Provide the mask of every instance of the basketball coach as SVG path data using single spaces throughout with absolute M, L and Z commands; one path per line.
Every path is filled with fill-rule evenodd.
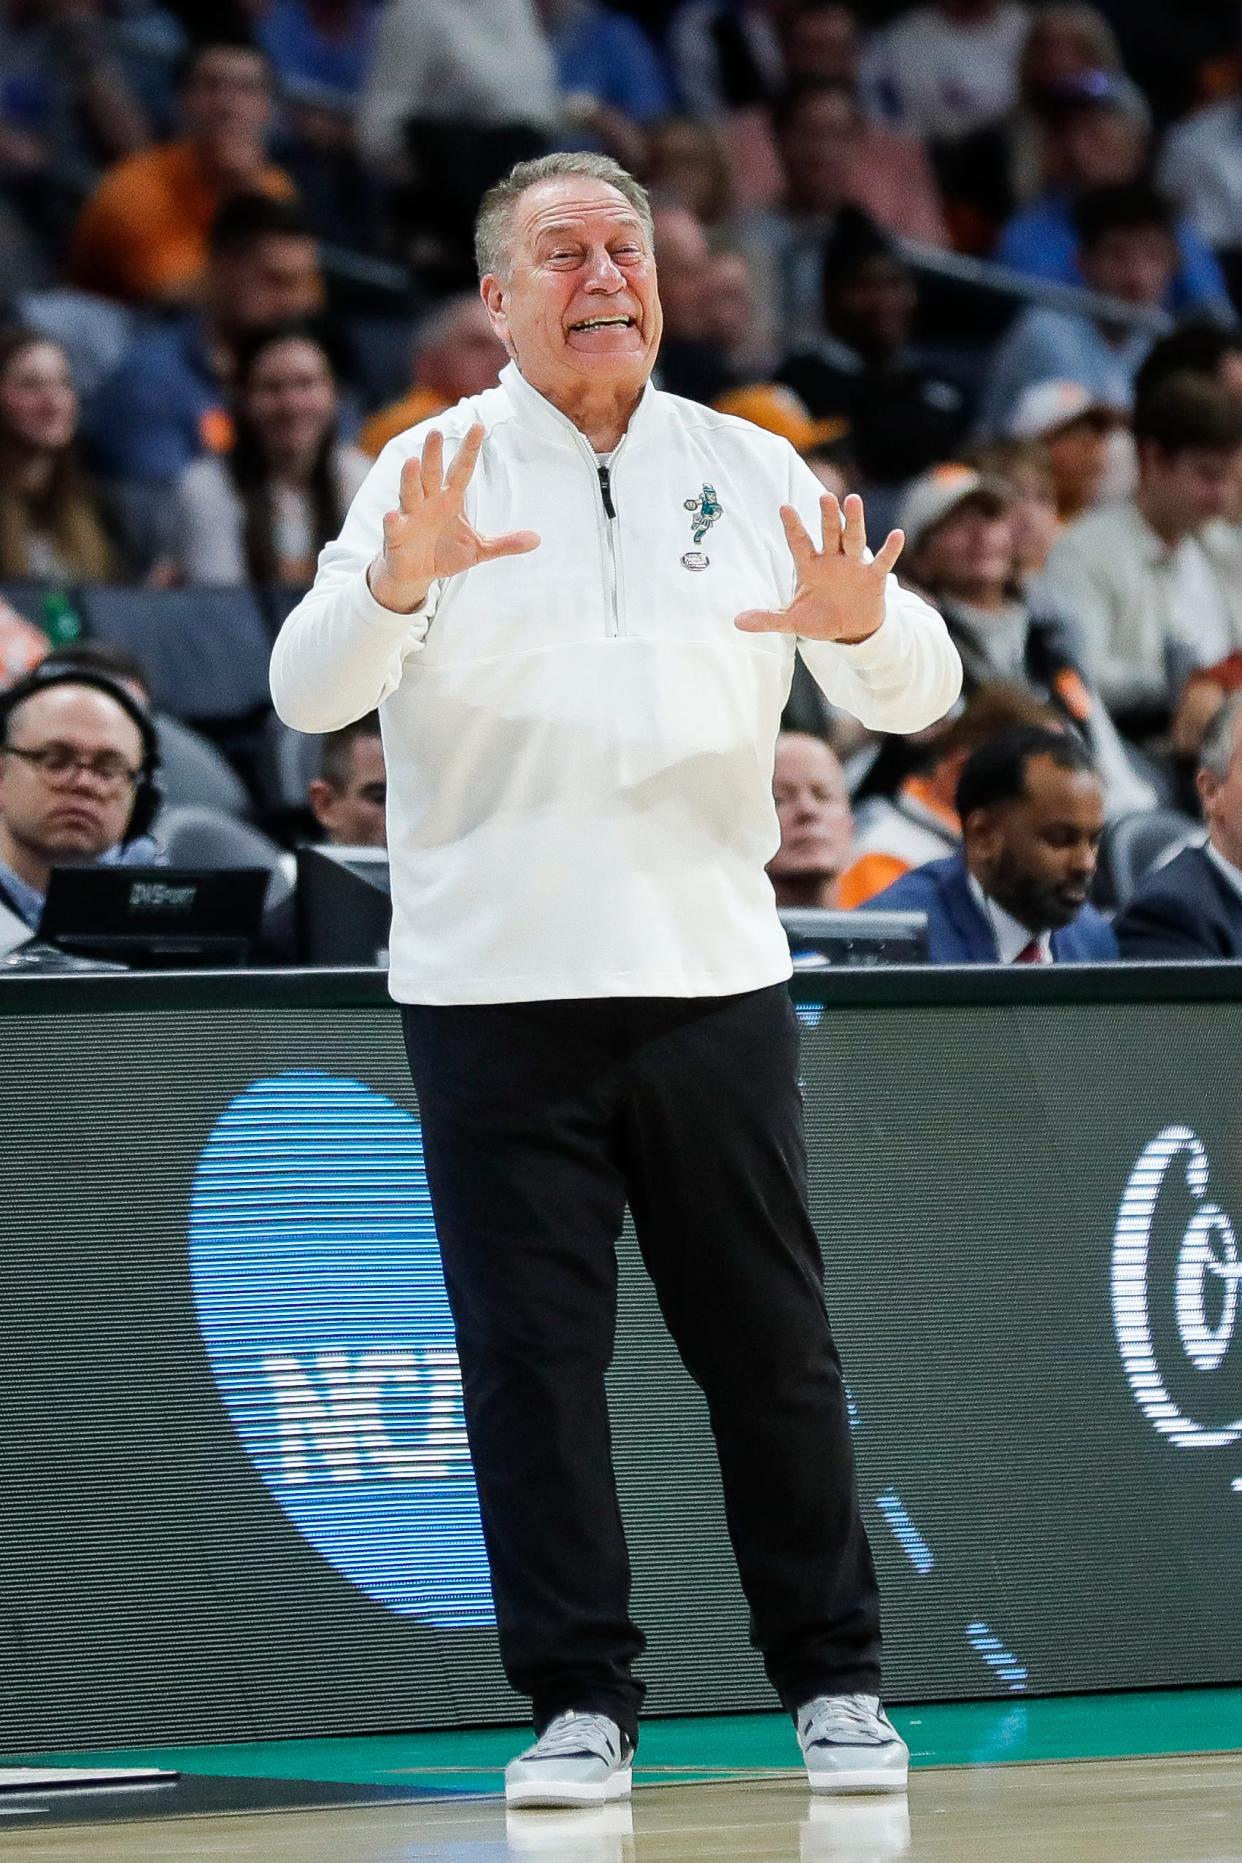
M 458 1346 L 468 1430 L 507 1677 L 532 1700 L 537 1741 L 506 1769 L 509 1804 L 580 1805 L 627 1796 L 643 1688 L 633 1671 L 644 1642 L 630 1615 L 630 1571 L 612 1470 L 605 1384 L 616 1324 L 616 1244 L 627 1200 L 665 1320 L 710 1409 L 733 1547 L 769 1679 L 793 1718 L 815 1790 L 904 1789 L 908 1752 L 881 1707 L 877 1581 L 859 1509 L 841 1370 L 824 1308 L 821 1255 L 808 1210 L 789 954 L 764 869 L 778 841 L 771 785 L 774 743 L 798 650 L 831 703 L 882 732 L 914 732 L 940 718 L 958 696 L 961 668 L 939 615 L 894 580 L 900 532 L 869 554 L 860 499 L 836 506 L 785 440 L 651 386 L 662 327 L 649 205 L 642 187 L 607 157 L 572 153 L 521 164 L 483 200 L 476 235 L 482 297 L 511 359 L 498 385 L 390 442 L 273 649 L 276 711 L 293 728 L 326 733 L 380 706 L 388 781 L 393 920 L 390 973 L 422 1117 L 428 1175 Z

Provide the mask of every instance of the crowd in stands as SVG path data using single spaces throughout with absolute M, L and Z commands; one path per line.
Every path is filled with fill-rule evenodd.
M 144 767 L 124 697 L 153 717 L 168 808 L 205 805 L 243 824 L 277 872 L 300 836 L 382 843 L 384 766 L 376 721 L 299 756 L 265 704 L 265 650 L 380 450 L 399 432 L 494 384 L 506 358 L 474 286 L 471 225 L 482 190 L 517 159 L 561 146 L 606 150 L 651 189 L 665 329 L 657 385 L 783 433 L 833 492 L 861 491 L 873 538 L 899 523 L 907 538 L 899 573 L 942 610 L 967 671 L 960 709 L 917 741 L 873 739 L 797 678 L 775 767 L 782 844 L 770 872 L 780 904 L 840 908 L 921 900 L 951 961 L 1242 954 L 1242 9 L 1235 0 L 917 0 L 218 0 L 0 0 L 0 686 L 84 663 L 94 683 L 42 687 L 6 714 L 0 773 L 0 907 L 31 928 L 55 858 L 176 859 L 168 838 L 116 827 Z M 1037 911 L 1036 958 L 1013 941 Z M 1112 921 L 1085 916 L 1089 891 Z

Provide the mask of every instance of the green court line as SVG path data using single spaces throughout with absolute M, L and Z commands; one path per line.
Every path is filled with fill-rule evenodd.
M 976 1765 L 1163 1755 L 1242 1749 L 1242 1687 L 1178 1690 L 929 1705 L 894 1709 L 892 1718 L 910 1744 L 915 1767 Z M 436 1788 L 465 1793 L 495 1792 L 504 1763 L 523 1742 L 521 1729 L 491 1728 L 482 1730 L 278 1740 L 239 1744 L 6 1755 L 0 1763 L 133 1763 L 213 1776 L 295 1779 L 334 1783 Z M 798 1771 L 798 1753 L 788 1718 L 780 1714 L 663 1718 L 645 1723 L 635 1778 L 653 1784 L 692 1783 L 758 1768 Z

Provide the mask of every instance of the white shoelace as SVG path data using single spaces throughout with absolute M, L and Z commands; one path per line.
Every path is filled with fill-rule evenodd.
M 800 1716 L 799 1733 L 804 1747 L 820 1742 L 883 1745 L 894 1738 L 879 1719 L 879 1698 L 873 1695 L 851 1694 L 824 1697 L 804 1709 L 805 1721 Z
M 618 1733 L 614 1723 L 606 1716 L 569 1712 L 553 1719 L 529 1753 L 529 1757 L 543 1759 L 590 1752 L 612 1766 L 620 1757 Z

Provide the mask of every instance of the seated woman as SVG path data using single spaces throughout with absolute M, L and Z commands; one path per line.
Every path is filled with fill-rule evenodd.
M 337 435 L 337 384 L 333 365 L 320 337 L 308 326 L 289 326 L 256 335 L 239 351 L 234 382 L 236 439 L 229 454 L 198 459 L 185 470 L 175 488 L 176 553 L 181 577 L 186 583 L 203 585 L 280 584 L 301 587 L 311 583 L 319 550 L 338 533 L 346 511 L 372 464 L 356 447 L 341 443 Z
M 108 581 L 122 570 L 100 505 L 81 468 L 75 443 L 80 405 L 66 354 L 60 346 L 35 330 L 16 329 L 0 336 L 0 579 L 77 583 Z

